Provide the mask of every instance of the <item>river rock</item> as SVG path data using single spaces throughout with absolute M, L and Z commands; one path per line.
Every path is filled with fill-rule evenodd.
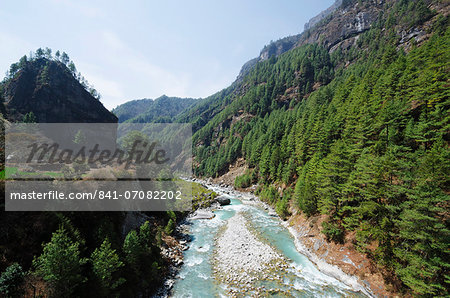
M 228 205 L 232 202 L 231 201 L 230 198 L 229 198 L 225 196 L 220 196 L 216 198 L 216 202 L 218 202 L 221 206 Z
M 215 217 L 215 214 L 213 212 L 205 210 L 197 210 L 194 214 L 192 218 L 193 219 L 211 219 Z

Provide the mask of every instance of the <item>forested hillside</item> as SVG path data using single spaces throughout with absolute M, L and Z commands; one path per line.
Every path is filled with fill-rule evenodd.
M 404 286 L 403 291 L 421 295 L 448 295 L 449 240 L 449 188 L 450 166 L 449 135 L 449 91 L 450 31 L 448 27 L 448 7 L 442 1 L 388 1 L 369 29 L 362 32 L 350 47 L 331 48 L 320 42 L 302 45 L 279 56 L 257 63 L 241 81 L 212 96 L 182 115 L 178 120 L 194 122 L 194 136 L 195 174 L 202 176 L 218 176 L 225 173 L 237 158 L 243 157 L 249 168 L 246 174 L 236 179 L 236 187 L 246 187 L 258 182 L 260 196 L 276 206 L 280 215 L 287 216 L 291 205 L 308 215 L 323 214 L 328 216 L 322 230 L 330 241 L 343 242 L 348 233 L 355 233 L 354 245 L 384 267 Z M 344 1 L 340 13 L 350 5 L 357 7 L 359 1 Z M 402 32 L 420 32 L 407 39 Z M 318 26 L 325 26 L 329 19 L 321 22 Z
M 411 296 L 449 296 L 450 240 L 449 196 L 450 192 L 450 120 L 449 116 L 450 56 L 449 2 L 444 0 L 344 0 L 311 23 L 305 32 L 271 43 L 244 66 L 237 80 L 227 88 L 202 100 L 166 97 L 128 102 L 113 110 L 120 122 L 189 122 L 193 128 L 194 174 L 201 177 L 218 177 L 228 172 L 231 167 L 245 163 L 245 173 L 234 180 L 236 188 L 255 186 L 258 196 L 273 206 L 283 219 L 294 213 L 325 219 L 320 229 L 330 242 L 349 243 L 372 260 L 383 272 L 393 292 Z M 12 296 L 31 295 L 33 289 L 57 297 L 80 296 L 149 296 L 155 292 L 168 273 L 169 261 L 160 255 L 173 240 L 174 225 L 187 214 L 169 212 L 138 214 L 118 212 L 83 213 L 79 212 L 3 212 L 0 217 L 0 293 Z M 39 49 L 34 55 L 26 56 L 13 65 L 0 86 L 0 121 L 33 122 L 116 122 L 117 118 L 102 106 L 98 92 L 86 82 L 65 53 L 52 55 L 51 49 Z M 196 185 L 193 197 L 196 207 L 214 198 L 215 194 Z
M 65 52 L 52 54 L 52 50 L 39 48 L 36 52 L 22 57 L 19 62 L 13 63 L 0 85 L 0 191 L 3 195 L 0 199 L 0 297 L 149 297 L 161 287 L 165 278 L 169 273 L 169 267 L 174 260 L 161 254 L 162 248 L 166 249 L 174 243 L 173 233 L 176 222 L 187 214 L 179 212 L 29 212 L 23 211 L 17 212 L 5 211 L 5 128 L 9 127 L 10 122 L 43 123 L 116 123 L 118 119 L 101 104 L 99 94 L 76 69 L 74 63 Z M 211 203 L 216 194 L 192 183 L 194 206 Z M 66 164 L 65 176 L 50 176 L 58 183 L 58 178 L 70 179 L 75 171 L 86 176 L 89 169 L 85 164 Z M 167 114 L 182 108 L 183 104 L 174 104 L 180 99 L 160 97 L 158 104 L 159 115 L 164 115 L 161 105 L 173 101 L 173 107 Z M 8 167 L 28 177 L 30 168 Z M 118 179 L 130 174 L 126 171 L 115 171 L 113 177 Z M 193 99 L 186 99 L 186 103 L 193 102 Z
M 187 98 L 169 97 L 165 95 L 153 100 L 149 99 L 134 100 L 118 106 L 111 111 L 118 117 L 119 122 L 146 123 L 163 123 L 172 122 L 174 118 L 197 102 L 198 100 L 191 98 Z
M 0 111 L 6 119 L 14 122 L 21 121 L 28 117 L 37 122 L 54 123 L 100 122 L 113 123 L 117 122 L 117 118 L 106 109 L 100 101 L 101 96 L 93 86 L 78 72 L 74 63 L 65 52 L 56 51 L 53 56 L 51 48 L 44 49 L 40 48 L 35 52 L 24 56 L 17 62 L 12 64 L 5 77 L 0 83 Z

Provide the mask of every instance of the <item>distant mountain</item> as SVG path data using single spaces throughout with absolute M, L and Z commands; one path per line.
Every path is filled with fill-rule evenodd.
M 169 122 L 173 121 L 173 118 L 196 103 L 198 100 L 191 98 L 168 97 L 164 95 L 154 100 L 150 99 L 133 100 L 118 106 L 111 111 L 118 117 L 119 122 L 147 123 L 158 122 Z
M 78 79 L 73 66 L 71 71 L 63 62 L 46 58 L 37 58 L 28 60 L 25 56 L 20 62 L 12 65 L 10 74 L 0 85 L 0 98 L 2 102 L 2 114 L 5 114 L 7 119 L 11 121 L 22 121 L 24 115 L 32 112 L 38 122 L 53 123 L 65 122 L 66 123 L 76 123 L 81 122 L 94 123 L 96 122 L 113 123 L 117 122 L 117 117 L 107 110 L 98 99 L 94 97 Z

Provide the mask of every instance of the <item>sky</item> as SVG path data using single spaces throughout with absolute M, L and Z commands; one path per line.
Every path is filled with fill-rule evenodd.
M 308 20 L 331 5 L 335 0 L 164 0 L 92 1 L 78 0 L 0 0 L 0 75 L 6 73 L 11 63 L 18 61 L 22 56 L 40 47 L 67 52 L 79 71 L 102 95 L 102 102 L 109 110 L 129 100 L 145 98 L 156 98 L 162 95 L 199 98 L 208 96 L 230 85 L 235 79 L 244 63 L 257 56 L 262 48 L 272 40 L 300 33 Z

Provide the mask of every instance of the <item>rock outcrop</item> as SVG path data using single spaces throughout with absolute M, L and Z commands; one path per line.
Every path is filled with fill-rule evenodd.
M 371 28 L 377 21 L 381 14 L 386 8 L 395 4 L 399 0 L 369 0 L 365 1 L 345 0 L 336 0 L 333 5 L 308 21 L 305 25 L 304 32 L 296 35 L 283 38 L 269 44 L 262 49 L 259 56 L 244 64 L 237 79 L 244 77 L 258 62 L 266 60 L 273 56 L 276 57 L 294 48 L 307 44 L 319 43 L 326 47 L 331 52 L 340 49 L 346 51 L 355 45 L 360 35 Z M 420 28 L 412 28 L 400 27 L 396 28 L 402 39 L 400 43 L 415 39 L 416 42 L 421 42 L 426 39 L 426 30 L 429 25 L 425 24 Z M 449 5 L 444 2 L 433 2 L 429 0 L 425 0 L 426 5 L 439 13 L 447 15 L 448 10 L 444 9 Z
M 336 0 L 330 7 L 325 10 L 321 12 L 317 15 L 309 20 L 304 26 L 304 31 L 306 31 L 310 29 L 316 25 L 318 23 L 327 17 L 342 5 L 343 0 Z
M 228 205 L 232 202 L 231 201 L 230 198 L 229 198 L 225 196 L 221 196 L 216 198 L 216 202 L 218 202 L 221 206 Z

